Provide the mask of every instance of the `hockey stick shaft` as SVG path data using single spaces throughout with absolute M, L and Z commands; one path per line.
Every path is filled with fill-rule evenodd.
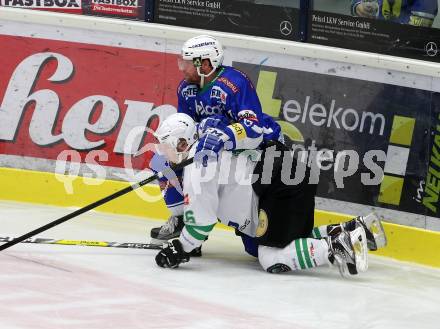
M 150 244 L 130 242 L 113 242 L 103 241 L 81 240 L 55 239 L 44 238 L 30 238 L 20 242 L 22 243 L 45 244 L 49 244 L 77 246 L 107 247 L 118 248 L 143 249 L 161 249 L 161 246 L 156 244 Z M 13 237 L 0 237 L 0 242 L 7 242 L 15 240 Z
M 0 251 L 4 250 L 33 236 L 41 233 L 49 229 L 67 221 L 84 213 L 95 208 L 115 199 L 132 191 L 149 183 L 161 177 L 162 177 L 163 173 L 158 173 L 142 181 L 129 186 L 112 194 L 92 203 L 88 205 L 47 224 L 25 234 L 14 239 L 14 240 L 7 242 L 0 246 Z M 193 158 L 190 158 L 183 161 L 172 168 L 168 170 L 178 170 L 183 168 L 193 162 Z

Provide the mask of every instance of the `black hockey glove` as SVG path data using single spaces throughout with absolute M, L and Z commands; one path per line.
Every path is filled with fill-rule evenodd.
M 173 240 L 168 242 L 161 251 L 157 254 L 155 259 L 157 264 L 161 267 L 172 268 L 177 268 L 180 263 L 188 262 L 190 258 L 190 255 L 184 251 L 182 245 L 178 239 Z

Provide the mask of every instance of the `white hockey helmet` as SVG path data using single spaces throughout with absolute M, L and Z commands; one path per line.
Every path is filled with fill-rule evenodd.
M 189 115 L 182 113 L 176 113 L 167 117 L 160 125 L 154 134 L 160 143 L 158 146 L 158 151 L 166 156 L 168 160 L 174 163 L 179 163 L 188 157 L 188 151 L 198 138 L 196 125 L 193 119 Z
M 191 38 L 185 42 L 182 48 L 182 58 L 185 60 L 192 60 L 197 66 L 197 59 L 203 60 L 204 59 L 209 59 L 213 68 L 217 68 L 222 65 L 224 53 L 223 48 L 220 42 L 215 38 L 211 36 L 207 35 L 202 35 Z
M 202 35 L 191 38 L 185 42 L 182 48 L 182 57 L 183 61 L 187 61 L 192 63 L 196 68 L 197 72 L 201 79 L 200 84 L 203 88 L 205 77 L 208 77 L 216 71 L 216 69 L 222 65 L 224 53 L 223 48 L 220 42 L 215 38 L 211 36 L 207 35 Z M 209 73 L 205 74 L 201 72 L 200 68 L 204 59 L 209 59 L 212 67 L 213 67 Z

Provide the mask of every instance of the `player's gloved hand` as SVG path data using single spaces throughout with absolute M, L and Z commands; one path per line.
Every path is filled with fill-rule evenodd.
M 232 132 L 227 126 L 225 131 L 214 128 L 207 129 L 206 134 L 200 138 L 196 148 L 196 152 L 194 158 L 196 162 L 201 162 L 205 168 L 209 159 L 213 159 L 217 160 L 219 152 L 225 147 L 227 150 L 232 149 L 232 145 L 231 138 L 234 139 L 235 138 Z
M 204 135 L 209 128 L 217 128 L 221 130 L 225 129 L 229 123 L 227 118 L 226 117 L 222 115 L 217 114 L 206 118 L 201 121 L 198 126 L 198 134 L 201 138 Z
M 181 242 L 177 239 L 173 239 L 175 240 L 170 241 L 166 244 L 165 244 L 163 249 L 157 254 L 155 258 L 156 262 L 160 267 L 169 268 L 176 268 L 182 263 L 188 262 L 190 258 L 190 255 L 184 251 Z

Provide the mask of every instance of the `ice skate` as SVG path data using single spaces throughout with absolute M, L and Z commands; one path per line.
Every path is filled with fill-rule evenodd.
M 178 238 L 184 226 L 183 216 L 171 216 L 166 223 L 159 227 L 152 228 L 150 233 L 151 239 L 150 243 L 154 244 L 161 245 L 171 239 Z
M 366 216 L 360 216 L 353 219 L 347 222 L 342 224 L 343 229 L 350 231 L 354 230 L 357 226 L 362 226 L 366 232 L 367 244 L 369 250 L 374 251 L 387 245 L 387 241 L 386 236 L 381 221 L 377 215 L 373 213 Z
M 338 266 L 339 271 L 342 276 L 345 277 L 358 274 L 360 272 L 365 272 L 368 267 L 368 258 L 367 241 L 364 227 L 360 226 L 352 231 L 343 231 L 339 234 L 328 238 L 329 250 L 329 260 L 332 265 Z
M 169 240 L 179 237 L 182 230 L 184 226 L 183 216 L 171 216 L 164 225 L 160 227 L 156 227 L 151 229 L 150 236 L 151 237 L 150 242 L 152 244 L 156 244 L 161 246 Z M 199 247 L 190 252 L 191 257 L 199 257 L 202 255 L 201 251 L 201 247 Z

